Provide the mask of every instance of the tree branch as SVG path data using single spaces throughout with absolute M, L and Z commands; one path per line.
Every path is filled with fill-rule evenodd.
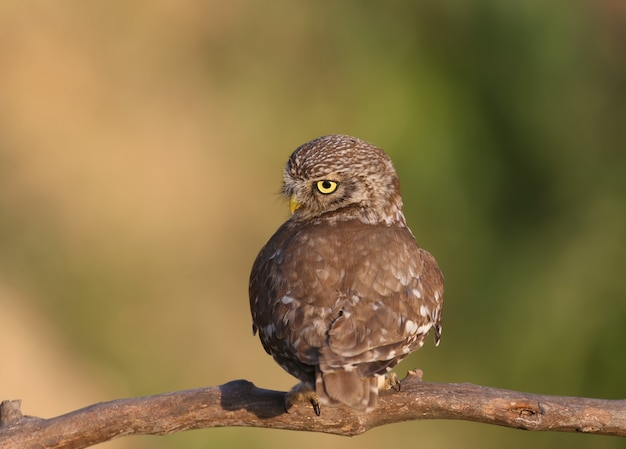
M 204 428 L 242 426 L 322 432 L 340 435 L 356 435 L 378 426 L 396 422 L 425 419 L 448 419 L 465 420 L 529 430 L 546 431 L 581 432 L 609 435 L 626 436 L 626 400 L 608 400 L 532 394 L 466 384 L 449 384 L 421 382 L 421 371 L 412 371 L 402 382 L 400 391 L 381 395 L 377 408 L 372 413 L 360 413 L 342 408 L 324 407 L 317 418 L 309 404 L 297 404 L 286 414 L 283 407 L 284 392 L 261 389 L 244 380 L 236 380 L 219 386 L 99 403 L 50 419 L 23 416 L 20 410 L 20 401 L 5 401 L 0 404 L 0 446 L 4 449 L 51 448 L 75 449 L 84 448 L 126 435 L 164 435 L 187 430 Z

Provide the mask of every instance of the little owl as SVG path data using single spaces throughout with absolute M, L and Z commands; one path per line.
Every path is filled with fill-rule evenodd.
M 397 378 L 385 375 L 402 359 L 422 346 L 429 331 L 433 328 L 435 344 L 440 342 L 443 295 L 443 277 L 431 253 L 419 248 L 405 220 L 397 175 L 390 159 L 383 150 L 356 138 L 343 135 L 327 135 L 306 143 L 293 152 L 284 169 L 282 194 L 288 199 L 292 215 L 276 232 L 261 250 L 254 263 L 250 277 L 249 292 L 254 334 L 258 331 L 263 347 L 283 369 L 301 381 L 285 398 L 286 410 L 297 400 L 309 399 L 318 415 L 320 405 L 345 405 L 359 411 L 371 411 L 377 403 L 379 390 L 397 384 Z

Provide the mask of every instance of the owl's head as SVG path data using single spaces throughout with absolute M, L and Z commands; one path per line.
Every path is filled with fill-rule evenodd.
M 332 221 L 358 219 L 366 223 L 384 223 L 389 224 L 404 223 L 398 177 L 390 159 L 384 151 L 368 143 L 354 137 L 343 135 L 328 135 L 313 140 L 298 147 L 289 158 L 284 171 L 283 193 L 289 200 L 293 220 L 303 220 L 320 219 Z

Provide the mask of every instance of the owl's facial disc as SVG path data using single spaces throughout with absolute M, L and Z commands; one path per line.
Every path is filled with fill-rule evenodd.
M 300 183 L 300 188 L 296 188 L 295 191 L 289 194 L 289 208 L 292 216 L 298 209 L 310 207 L 316 203 L 315 196 L 325 197 L 330 196 L 337 191 L 340 184 L 338 181 L 327 179 L 320 179 L 322 180 L 313 181 L 311 184 L 307 183 Z

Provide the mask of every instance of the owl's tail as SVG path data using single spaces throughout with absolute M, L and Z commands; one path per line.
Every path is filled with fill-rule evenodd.
M 316 375 L 316 393 L 321 402 L 331 405 L 342 403 L 358 411 L 372 411 L 378 402 L 378 381 L 377 376 L 367 377 L 361 377 L 356 369 L 353 371 L 338 371 L 323 373 L 319 371 Z

